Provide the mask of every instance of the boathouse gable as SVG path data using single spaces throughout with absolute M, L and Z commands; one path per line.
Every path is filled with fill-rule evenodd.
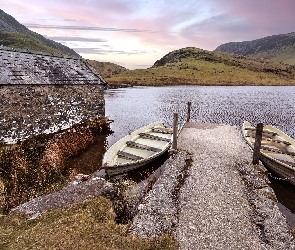
M 106 84 L 104 80 L 84 59 L 75 57 L 67 57 L 45 53 L 11 48 L 0 46 L 0 143 L 12 143 L 42 133 L 48 133 L 55 132 L 61 129 L 67 128 L 76 123 L 87 120 L 92 120 L 105 115 L 104 88 Z

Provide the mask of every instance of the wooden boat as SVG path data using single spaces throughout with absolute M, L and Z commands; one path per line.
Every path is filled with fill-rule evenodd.
M 260 159 L 269 170 L 273 172 L 280 177 L 292 184 L 295 185 L 295 140 L 290 137 L 286 134 L 273 126 L 269 125 L 264 125 L 263 129 L 260 154 Z M 242 132 L 245 139 L 249 146 L 253 149 L 254 147 L 256 131 L 256 128 L 252 126 L 249 122 L 245 121 L 242 127 Z
M 166 128 L 163 123 L 158 121 L 143 127 L 122 138 L 109 148 L 105 154 L 102 162 L 103 166 L 102 167 L 105 171 L 106 175 L 111 176 L 127 172 L 138 168 L 146 164 L 151 162 L 166 152 L 170 147 L 172 142 L 173 132 L 172 128 Z

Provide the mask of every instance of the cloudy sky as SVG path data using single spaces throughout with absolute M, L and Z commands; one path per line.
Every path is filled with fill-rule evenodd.
M 188 47 L 195 47 L 208 50 L 213 50 L 219 45 L 227 42 L 238 41 L 246 41 L 261 38 L 265 36 L 295 32 L 295 0 L 0 0 L 0 8 L 30 29 L 51 39 L 61 43 L 73 49 L 85 58 L 116 63 L 130 69 L 151 67 L 154 62 L 173 50 Z

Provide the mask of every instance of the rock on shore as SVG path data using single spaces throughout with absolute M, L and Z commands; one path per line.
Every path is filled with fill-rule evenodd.
M 111 183 L 107 181 L 103 178 L 93 176 L 86 180 L 82 178 L 77 178 L 71 182 L 69 184 L 59 191 L 51 194 L 40 196 L 30 201 L 16 207 L 11 210 L 11 213 L 24 212 L 29 215 L 31 219 L 35 218 L 44 212 L 50 209 L 60 208 L 66 206 L 77 203 L 82 202 L 95 197 L 100 196 L 104 196 L 108 198 L 113 199 L 118 196 L 118 191 L 116 187 Z
M 178 221 L 178 194 L 181 181 L 184 177 L 188 167 L 189 167 L 189 156 L 187 152 L 182 152 L 173 156 L 166 165 L 165 170 L 161 176 L 156 182 L 151 190 L 146 197 L 144 202 L 139 207 L 139 213 L 134 219 L 129 231 L 137 236 L 145 238 L 150 238 L 159 236 L 166 232 L 170 232 L 174 228 Z

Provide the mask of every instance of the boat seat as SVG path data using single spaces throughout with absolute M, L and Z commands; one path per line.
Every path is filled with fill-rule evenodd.
M 144 159 L 143 157 L 139 156 L 129 153 L 121 151 L 118 151 L 117 155 L 125 158 L 130 159 L 135 161 Z
M 154 132 L 158 132 L 166 134 L 173 134 L 173 130 L 168 128 L 152 128 L 153 133 Z
M 263 146 L 260 147 L 262 148 L 260 149 L 265 150 L 278 153 L 284 154 L 288 155 L 295 156 L 295 153 L 293 152 L 292 152 L 281 150 L 274 148 Z
M 282 143 L 287 145 L 291 145 L 291 143 L 287 141 L 283 140 L 281 140 L 270 138 L 262 137 L 262 140 L 273 142 Z M 246 137 L 256 138 L 254 136 L 246 135 Z
M 293 157 L 285 154 L 272 153 L 268 153 L 267 155 L 277 160 L 290 165 L 293 166 L 295 166 L 295 160 L 292 158 Z
M 282 160 L 278 160 L 281 162 L 290 166 L 295 167 L 295 163 L 293 162 Z
M 158 140 L 163 141 L 170 142 L 171 140 L 167 138 L 165 138 L 158 136 L 153 135 L 145 133 L 140 133 L 139 135 L 142 137 L 150 139 Z
M 131 147 L 139 148 L 140 149 L 144 149 L 155 152 L 160 152 L 161 150 L 161 149 L 154 147 L 153 147 L 146 145 L 138 143 L 131 141 L 127 141 L 126 144 Z
M 283 140 L 274 139 L 270 138 L 262 138 L 262 140 L 270 141 L 273 142 L 282 143 L 287 145 L 291 145 L 291 143 L 287 141 Z
M 266 134 L 274 136 L 279 135 L 277 133 L 266 130 L 263 130 L 263 134 Z M 256 131 L 256 128 L 245 128 L 245 130 Z

